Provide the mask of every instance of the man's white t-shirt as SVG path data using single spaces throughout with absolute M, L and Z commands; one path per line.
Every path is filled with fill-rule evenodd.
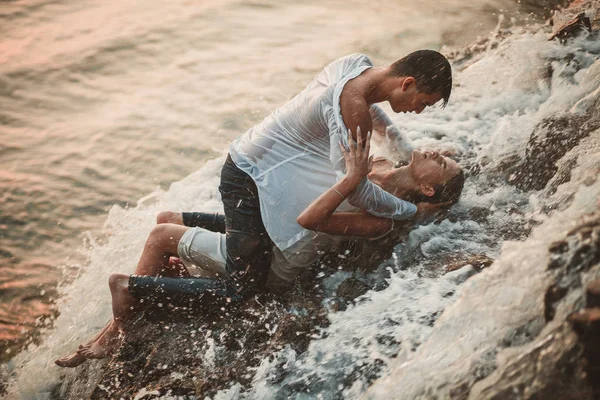
M 340 142 L 348 148 L 347 131 L 342 118 L 340 106 L 340 97 L 345 84 L 373 66 L 369 58 L 361 54 L 353 54 L 337 60 L 326 67 L 303 91 L 234 141 L 230 146 L 229 152 L 235 164 L 253 179 L 258 189 L 263 223 L 271 239 L 279 250 L 284 251 L 302 239 L 315 234 L 297 224 L 296 219 L 306 207 L 345 174 L 345 162 L 339 147 Z M 344 211 L 357 208 L 366 210 L 373 215 L 397 219 L 407 219 L 415 214 L 416 206 L 392 195 L 365 179 L 347 200 L 337 210 Z

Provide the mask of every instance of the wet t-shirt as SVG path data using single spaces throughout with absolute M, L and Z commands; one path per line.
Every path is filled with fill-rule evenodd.
M 348 149 L 347 130 L 343 122 L 340 107 L 340 97 L 345 84 L 374 65 L 366 55 L 353 54 L 335 61 L 326 67 L 303 91 L 234 141 L 230 146 L 230 154 L 236 165 L 253 179 L 258 189 L 263 223 L 270 237 L 278 248 L 283 251 L 311 233 L 297 224 L 296 218 L 307 206 L 345 174 L 345 162 L 339 147 L 340 141 Z M 415 214 L 416 206 L 393 196 L 365 178 L 357 188 L 340 207 L 338 211 L 360 208 L 374 215 L 397 219 L 407 219 Z

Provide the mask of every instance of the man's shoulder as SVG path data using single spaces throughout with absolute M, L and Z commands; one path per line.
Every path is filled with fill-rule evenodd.
M 341 64 L 346 65 L 351 67 L 355 67 L 360 65 L 364 65 L 373 66 L 372 62 L 368 56 L 360 53 L 354 53 L 339 58 L 329 65 L 337 64 Z

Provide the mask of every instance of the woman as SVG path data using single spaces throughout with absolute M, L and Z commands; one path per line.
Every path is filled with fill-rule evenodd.
M 324 233 L 309 237 L 283 252 L 274 247 L 269 286 L 278 286 L 293 279 L 299 270 L 307 267 L 317 260 L 320 251 L 330 249 L 344 236 L 372 238 L 384 235 L 393 228 L 393 220 L 374 216 L 342 203 L 365 177 L 396 196 L 416 203 L 420 213 L 457 202 L 464 183 L 464 175 L 457 163 L 434 152 L 413 152 L 410 164 L 396 169 L 388 160 L 369 157 L 370 133 L 364 145 L 359 134 L 355 143 L 349 134 L 350 150 L 341 149 L 346 163 L 346 175 L 307 207 L 297 218 L 297 223 L 307 229 Z M 150 234 L 134 275 L 112 274 L 109 280 L 113 309 L 113 320 L 90 341 L 75 353 L 54 362 L 61 367 L 74 367 L 88 359 L 105 357 L 119 347 L 119 331 L 124 329 L 135 313 L 135 307 L 142 299 L 151 297 L 200 300 L 203 306 L 221 306 L 238 299 L 227 289 L 226 258 L 223 217 L 218 215 L 196 214 L 200 228 L 189 228 L 178 223 L 190 222 L 190 214 L 160 214 L 158 222 L 178 222 L 158 224 Z M 179 255 L 186 268 L 179 269 L 169 262 L 170 256 Z M 188 277 L 195 269 L 197 277 Z

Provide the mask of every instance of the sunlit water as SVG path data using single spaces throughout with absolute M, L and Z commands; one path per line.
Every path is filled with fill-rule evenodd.
M 358 51 L 370 55 L 377 65 L 387 63 L 412 50 L 424 47 L 438 48 L 442 43 L 462 44 L 490 31 L 498 21 L 497 9 L 511 9 L 511 3 L 422 2 L 408 6 L 396 1 L 364 2 L 184 2 L 148 3 L 117 1 L 94 3 L 5 3 L 0 9 L 0 132 L 2 159 L 2 277 L 0 283 L 0 340 L 13 340 L 40 323 L 35 318 L 51 311 L 47 303 L 58 294 L 58 317 L 42 335 L 40 347 L 32 345 L 11 362 L 15 378 L 12 394 L 33 398 L 54 385 L 61 372 L 51 362 L 99 329 L 111 316 L 106 281 L 110 272 L 132 272 L 158 210 L 219 210 L 218 175 L 227 143 L 300 90 L 323 66 L 339 56 Z M 543 118 L 567 110 L 599 86 L 596 78 L 581 73 L 572 78 L 561 58 L 574 50 L 587 71 L 597 57 L 599 46 L 579 43 L 565 49 L 541 34 L 519 34 L 490 48 L 479 60 L 456 66 L 455 87 L 449 108 L 428 110 L 421 115 L 400 115 L 393 118 L 417 145 L 451 149 L 462 153 L 463 163 L 484 165 L 483 173 L 469 180 L 460 204 L 452 211 L 460 221 L 419 227 L 380 270 L 394 269 L 387 290 L 374 293 L 348 312 L 331 315 L 332 324 L 302 357 L 287 348 L 260 366 L 250 391 L 233 384 L 220 398 L 267 398 L 309 391 L 308 398 L 335 393 L 348 398 L 359 398 L 376 377 L 403 374 L 411 380 L 429 366 L 426 352 L 445 344 L 431 341 L 434 320 L 460 297 L 461 285 L 474 271 L 467 269 L 448 274 L 427 270 L 426 260 L 459 251 L 501 256 L 503 228 L 512 225 L 526 226 L 539 211 L 544 199 L 495 182 L 485 173 L 506 156 L 523 154 L 530 131 Z M 597 187 L 579 193 L 577 208 L 544 228 L 555 233 L 560 222 L 591 207 Z M 474 206 L 493 210 L 486 224 L 463 218 Z M 395 387 L 386 381 L 376 384 L 375 397 L 388 398 Z M 426 354 L 413 370 L 399 366 L 420 350 Z M 545 77 L 550 59 L 557 59 L 551 79 Z M 582 176 L 593 164 L 580 167 Z M 485 282 L 485 274 L 472 279 Z M 489 320 L 489 332 L 497 328 Z

